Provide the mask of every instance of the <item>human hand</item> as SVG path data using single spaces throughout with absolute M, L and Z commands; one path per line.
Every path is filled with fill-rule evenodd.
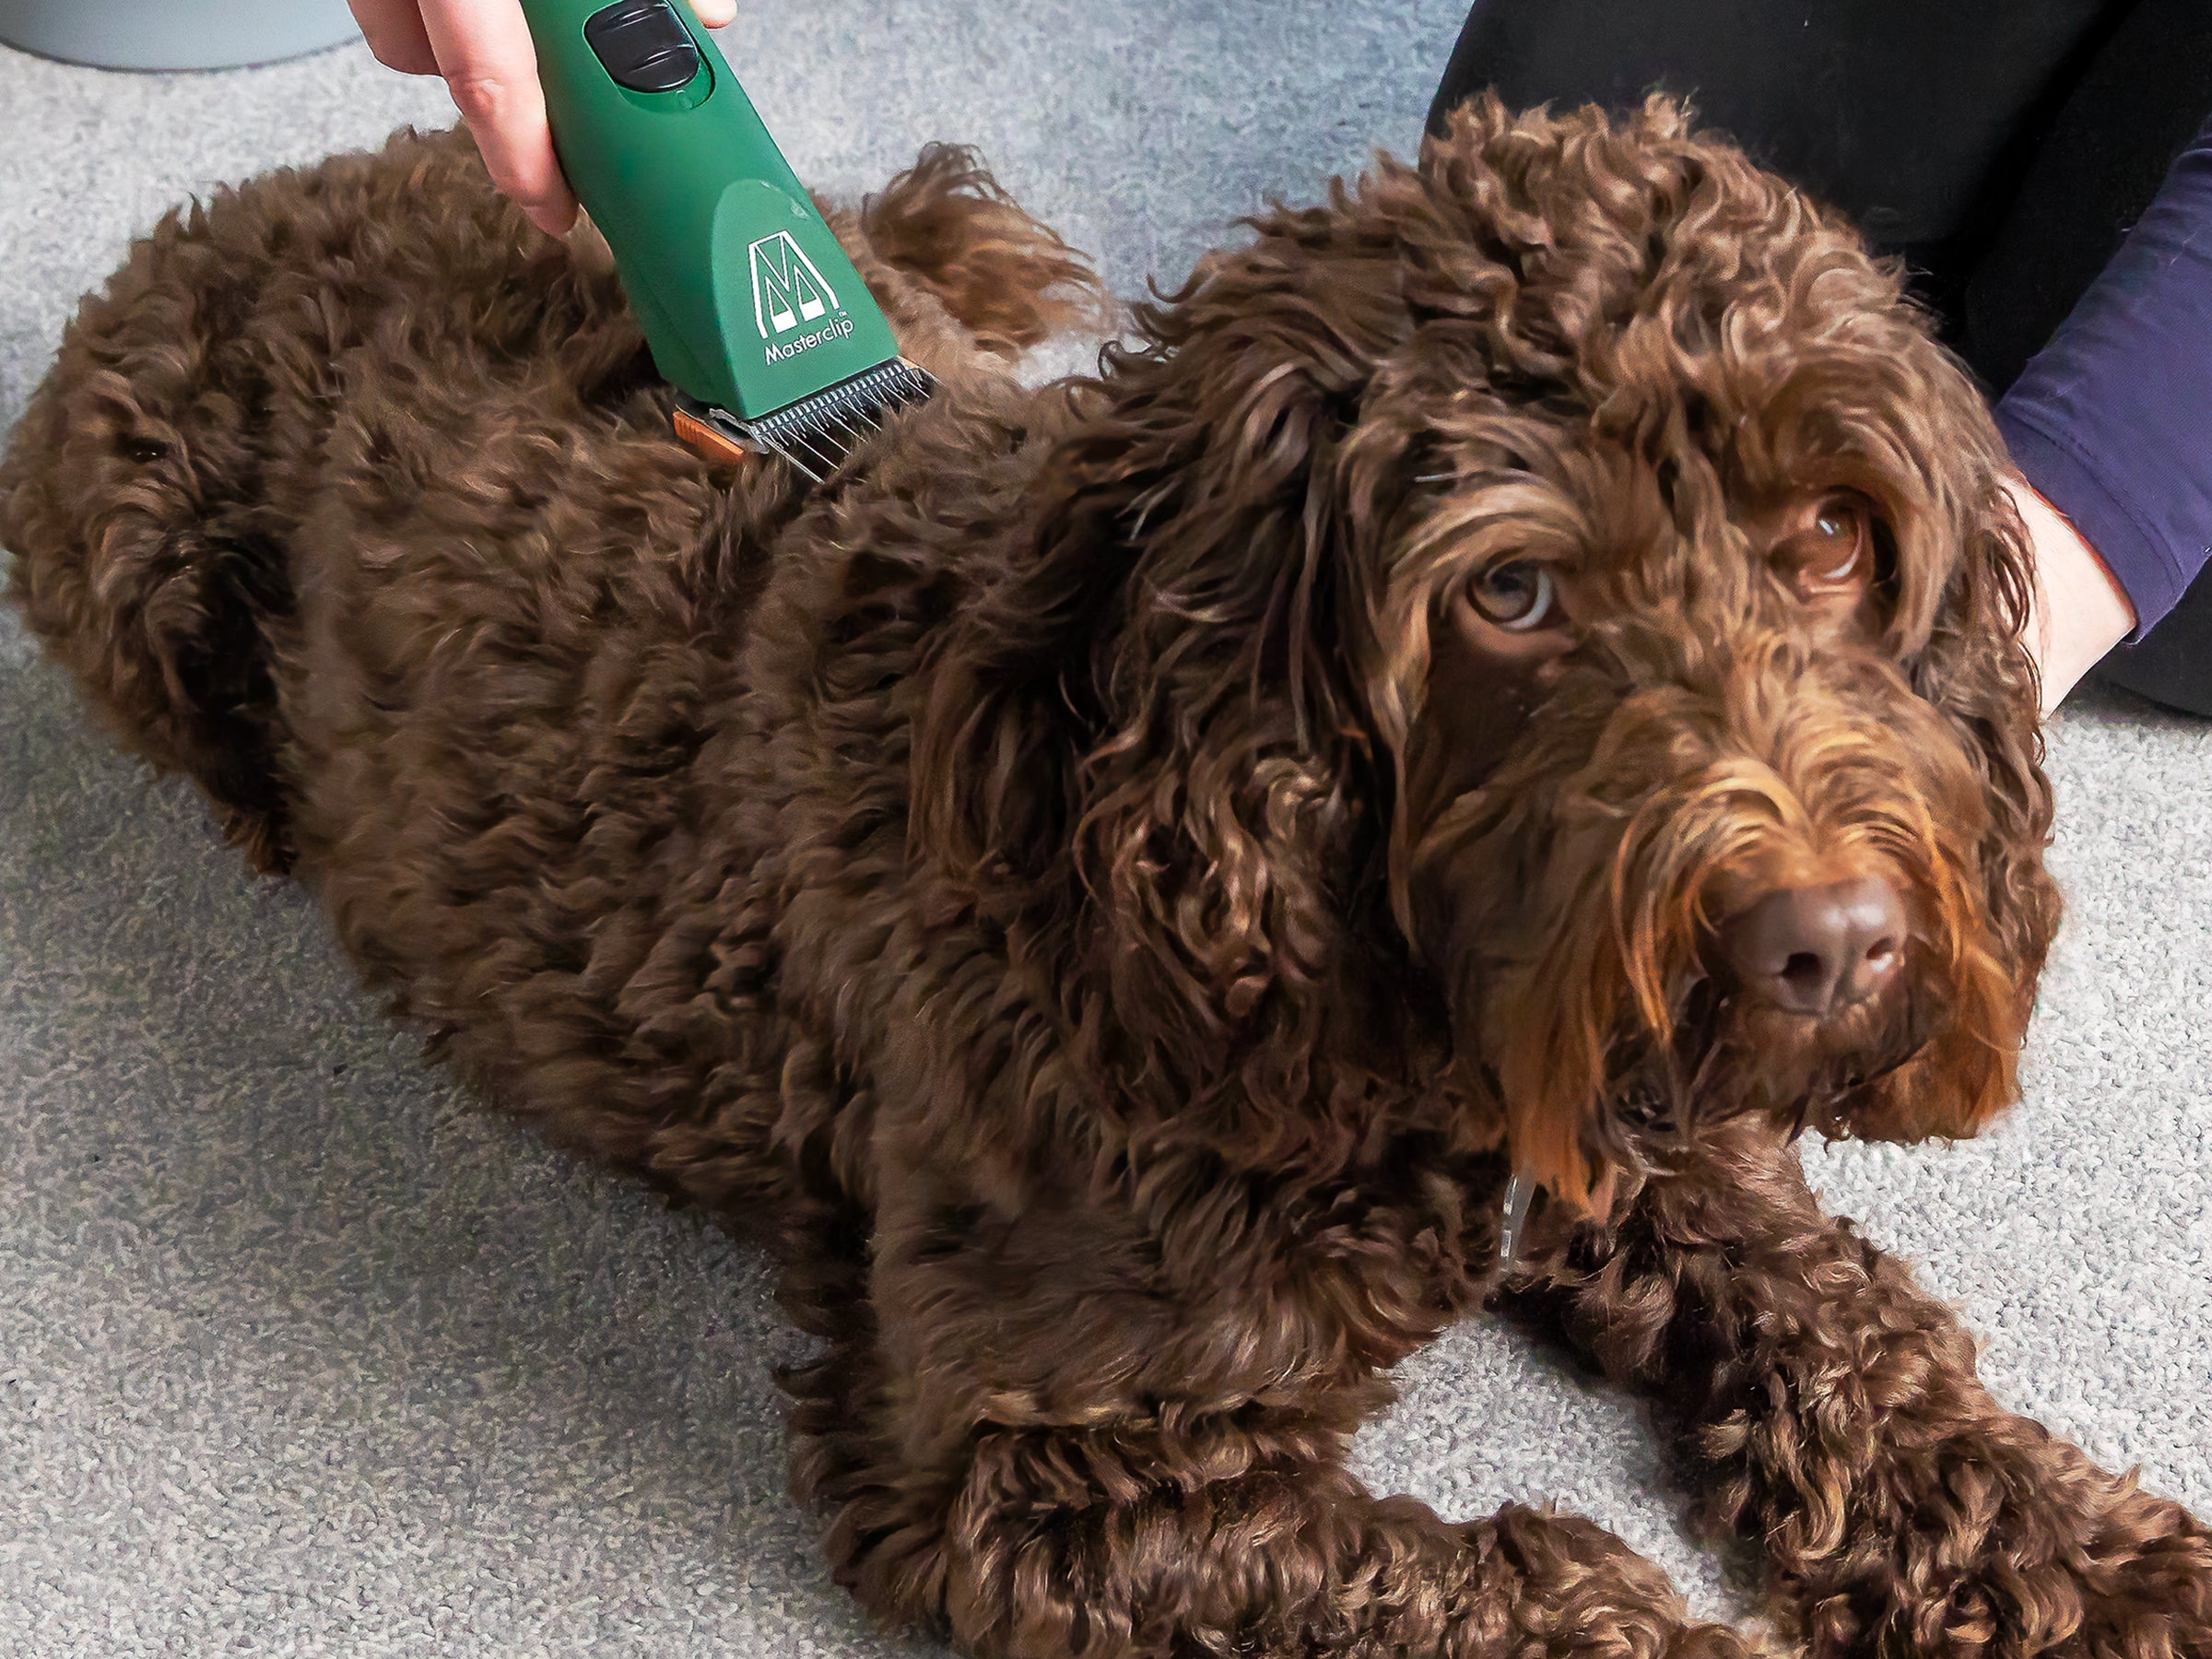
M 2035 581 L 2024 641 L 2040 669 L 2042 712 L 2049 714 L 2080 678 L 2136 626 L 2133 605 L 2104 562 L 2067 521 L 2023 479 L 2015 477 L 2005 485 L 2030 535 Z
M 496 186 L 516 202 L 540 229 L 558 237 L 574 224 L 578 206 L 554 156 L 533 43 L 519 0 L 348 0 L 377 60 L 403 73 L 441 76 L 477 142 Z M 735 0 L 688 0 L 702 25 L 719 29 L 735 19 Z

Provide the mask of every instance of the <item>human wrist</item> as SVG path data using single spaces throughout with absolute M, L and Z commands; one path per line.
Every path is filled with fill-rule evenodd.
M 2043 712 L 2052 712 L 2078 680 L 2134 628 L 2136 615 L 2123 585 L 2070 522 L 2023 478 L 2015 476 L 2004 484 L 2029 534 L 2034 569 L 2030 607 L 2023 641 L 2039 669 Z

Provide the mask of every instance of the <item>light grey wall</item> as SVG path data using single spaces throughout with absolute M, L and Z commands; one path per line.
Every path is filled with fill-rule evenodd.
M 132 70 L 191 70 L 266 64 L 332 46 L 359 35 L 344 0 L 0 0 L 0 42 L 71 63 Z

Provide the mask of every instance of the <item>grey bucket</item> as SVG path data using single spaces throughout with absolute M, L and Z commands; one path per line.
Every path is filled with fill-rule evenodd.
M 359 35 L 344 0 L 0 0 L 0 42 L 67 62 L 131 70 L 205 69 L 265 63 L 335 45 Z

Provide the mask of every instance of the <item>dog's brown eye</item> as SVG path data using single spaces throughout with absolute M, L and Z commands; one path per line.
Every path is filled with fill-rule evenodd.
M 1816 572 L 1824 580 L 1840 580 L 1854 569 L 1864 550 L 1865 538 L 1864 517 L 1855 507 L 1845 504 L 1831 504 L 1822 509 L 1815 523 L 1815 529 L 1829 553 L 1835 555 L 1837 562 Z
M 1794 578 L 1802 587 L 1830 587 L 1862 580 L 1872 553 L 1871 518 L 1866 507 L 1853 496 L 1838 494 L 1820 500 L 1808 523 L 1787 539 L 1782 550 Z
M 1556 607 L 1556 589 L 1552 572 L 1543 565 L 1527 561 L 1513 561 L 1488 568 L 1475 577 L 1468 586 L 1469 601 L 1485 619 L 1500 627 L 1516 631 L 1529 631 L 1546 625 Z

